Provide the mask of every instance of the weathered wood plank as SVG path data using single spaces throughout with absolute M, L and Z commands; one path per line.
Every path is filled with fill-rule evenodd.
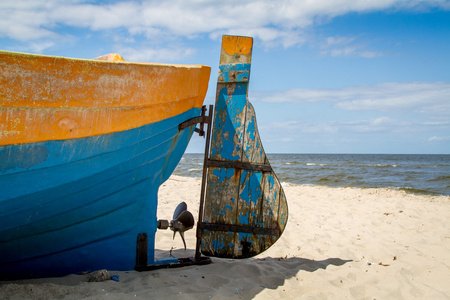
M 204 209 L 203 221 L 206 223 L 221 224 L 229 224 L 229 220 L 233 220 L 237 213 L 237 205 L 233 204 L 238 202 L 238 186 L 235 177 L 239 178 L 240 174 L 233 169 L 210 167 L 208 174 L 208 186 L 206 190 L 206 199 Z M 235 233 L 232 233 L 204 230 L 202 234 L 202 251 L 205 255 L 216 256 L 220 256 L 220 253 L 232 253 L 235 242 Z
M 244 123 L 247 106 L 246 105 L 246 100 L 247 84 L 218 84 L 218 89 L 214 117 L 214 125 L 211 140 L 211 144 L 210 159 L 216 160 L 235 161 L 240 161 L 242 150 Z
M 198 227 L 201 238 L 201 252 L 206 255 L 230 258 L 243 258 L 255 256 L 268 248 L 280 237 L 287 221 L 287 205 L 282 188 L 269 163 L 264 151 L 257 128 L 255 112 L 253 106 L 248 102 L 247 97 L 252 47 L 252 38 L 223 36 L 221 60 L 216 97 L 216 102 L 209 157 L 204 164 L 208 171 L 203 220 Z
M 256 164 L 264 164 L 266 161 L 266 157 L 259 135 L 257 128 L 256 118 L 254 109 L 251 103 L 247 101 L 247 109 L 245 121 L 245 130 L 246 134 L 244 136 L 243 149 L 242 162 L 248 162 Z

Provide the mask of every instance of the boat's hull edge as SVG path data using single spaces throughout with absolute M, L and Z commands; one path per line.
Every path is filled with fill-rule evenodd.
M 67 141 L 52 141 L 16 146 L 25 149 L 43 147 L 48 150 L 45 160 L 25 166 L 14 166 L 5 162 L 1 163 L 0 188 L 10 190 L 0 200 L 0 279 L 9 279 L 58 276 L 101 269 L 118 270 L 132 270 L 136 263 L 136 248 L 137 238 L 140 233 L 148 233 L 148 264 L 154 263 L 154 235 L 156 231 L 157 189 L 172 173 L 182 156 L 192 135 L 194 126 L 178 131 L 178 123 L 200 115 L 200 108 L 192 108 L 186 112 L 165 120 L 122 132 Z M 13 146 L 2 146 L 0 150 L 0 155 L 10 152 Z M 111 146 L 108 152 L 103 143 L 107 140 Z M 87 146 L 90 150 L 89 155 L 83 152 Z M 71 149 L 65 148 L 63 153 L 58 152 L 69 145 Z M 67 157 L 66 166 L 61 158 Z M 66 151 L 73 155 L 65 155 Z

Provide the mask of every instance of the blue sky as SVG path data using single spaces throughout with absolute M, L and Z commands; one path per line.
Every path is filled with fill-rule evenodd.
M 450 0 L 379 0 L 375 1 L 355 0 L 304 0 L 214 1 L 210 0 L 138 1 L 30 0 L 0 1 L 0 49 L 14 51 L 83 58 L 92 58 L 108 53 L 120 53 L 126 60 L 135 61 L 196 64 L 204 64 L 213 67 L 206 104 L 212 104 L 214 100 L 221 34 L 235 34 L 255 37 L 249 97 L 256 110 L 259 130 L 265 150 L 270 153 L 413 153 L 450 154 Z M 203 152 L 203 139 L 194 136 L 188 152 Z

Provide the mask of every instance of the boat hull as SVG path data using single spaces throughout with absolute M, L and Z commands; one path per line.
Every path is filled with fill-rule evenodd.
M 193 127 L 178 131 L 178 124 L 200 114 L 200 108 L 193 109 L 174 117 L 127 131 L 70 140 L 49 141 L 0 147 L 0 221 L 0 278 L 61 276 L 72 273 L 88 272 L 99 269 L 129 270 L 134 268 L 136 261 L 136 241 L 140 233 L 148 233 L 148 263 L 154 262 L 154 234 L 156 230 L 157 188 L 170 176 L 183 154 L 193 131 Z
M 148 264 L 154 263 L 154 235 L 157 224 L 156 214 L 158 187 L 169 177 L 181 158 L 194 130 L 194 125 L 179 131 L 178 125 L 192 118 L 200 116 L 209 81 L 210 68 L 205 66 L 135 63 L 131 62 L 75 59 L 0 51 L 0 279 L 55 276 L 92 271 L 97 269 L 132 270 L 136 263 L 137 238 L 140 233 L 147 233 Z

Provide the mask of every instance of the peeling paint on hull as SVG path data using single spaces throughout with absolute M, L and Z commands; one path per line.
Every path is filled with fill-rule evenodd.
M 209 67 L 144 64 L 82 60 L 22 54 L 0 51 L 0 279 L 59 276 L 102 269 L 131 270 L 135 268 L 137 236 L 145 232 L 148 237 L 148 264 L 154 263 L 154 236 L 157 224 L 156 217 L 158 187 L 170 176 L 184 153 L 195 126 L 180 130 L 177 125 L 200 115 L 209 77 Z
M 183 114 L 160 122 L 123 132 L 80 139 L 34 143 L 25 145 L 0 147 L 0 156 L 19 157 L 46 148 L 48 152 L 46 160 L 31 166 L 17 165 L 13 167 L 2 161 L 0 166 L 7 171 L 0 174 L 0 269 L 0 277 L 7 278 L 59 276 L 100 269 L 133 270 L 136 260 L 136 240 L 139 233 L 146 232 L 149 237 L 148 263 L 154 263 L 154 235 L 156 227 L 157 192 L 159 187 L 172 173 L 182 156 L 193 132 L 193 127 L 179 132 L 177 126 L 181 121 L 199 115 L 199 109 L 193 109 Z

